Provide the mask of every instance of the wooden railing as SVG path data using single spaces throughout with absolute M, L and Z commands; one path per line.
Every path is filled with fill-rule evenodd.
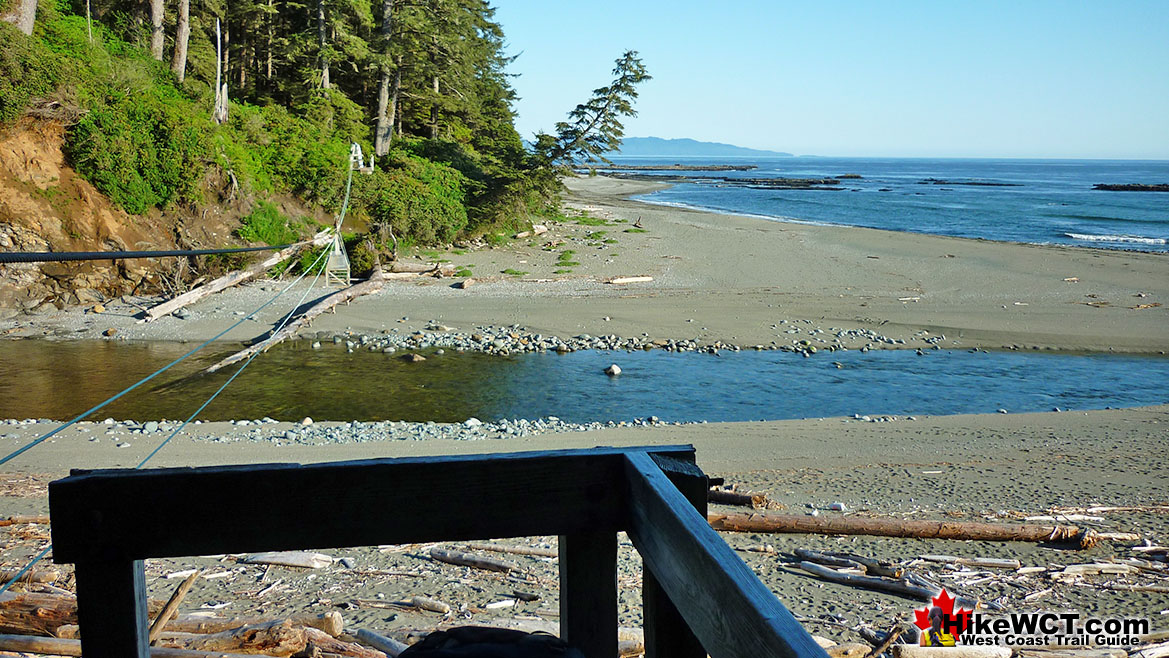
M 766 657 L 819 658 L 826 656 L 793 617 L 705 521 L 707 482 L 690 446 L 612 448 L 426 458 L 385 459 L 304 465 L 282 464 L 167 469 L 77 471 L 49 486 L 55 561 L 75 564 L 82 648 L 86 658 L 148 657 L 144 559 L 227 553 L 547 535 L 559 535 L 561 634 L 590 658 L 613 658 L 617 644 L 617 532 L 626 531 L 644 560 L 644 622 L 647 655 L 653 658 L 762 658 Z

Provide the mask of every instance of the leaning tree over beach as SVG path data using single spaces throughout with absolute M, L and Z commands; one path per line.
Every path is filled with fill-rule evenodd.
M 638 115 L 632 104 L 638 96 L 636 85 L 651 78 L 636 51 L 625 52 L 617 61 L 613 73 L 615 79 L 608 85 L 594 90 L 591 98 L 570 111 L 567 121 L 557 123 L 555 136 L 544 133 L 537 134 L 536 151 L 550 166 L 569 165 L 575 162 L 598 159 L 609 161 L 601 154 L 619 149 L 624 131 L 621 117 Z

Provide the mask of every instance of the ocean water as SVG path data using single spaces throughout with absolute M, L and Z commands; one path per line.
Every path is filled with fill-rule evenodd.
M 752 171 L 718 172 L 636 171 L 640 174 L 682 176 L 689 179 L 670 188 L 635 198 L 647 202 L 761 216 L 782 221 L 802 221 L 1004 241 L 1160 252 L 1169 252 L 1169 192 L 1093 191 L 1094 183 L 1169 183 L 1169 161 L 927 159 L 828 158 L 678 158 L 618 157 L 613 160 L 618 165 L 718 164 L 757 165 Z M 802 189 L 759 189 L 726 182 L 752 178 L 824 178 L 856 173 L 861 179 L 841 179 L 838 190 Z M 972 185 L 968 183 L 995 183 L 1003 186 Z

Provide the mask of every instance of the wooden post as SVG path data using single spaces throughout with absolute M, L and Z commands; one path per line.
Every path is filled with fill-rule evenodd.
M 708 654 L 682 617 L 677 608 L 661 587 L 649 566 L 644 566 L 643 571 L 643 614 L 645 654 L 646 658 L 704 658 Z M 704 474 L 693 464 L 670 458 L 654 459 L 672 482 L 701 515 L 705 516 L 707 511 L 708 481 Z
M 559 536 L 560 566 L 560 602 L 561 638 L 582 651 L 585 658 L 614 658 L 617 654 L 618 601 L 617 596 L 617 541 L 615 532 L 584 532 Z
M 82 651 L 85 658 L 149 658 L 147 603 L 143 560 L 87 561 L 76 563 L 76 577 L 79 625 L 81 629 L 95 629 L 96 632 L 82 632 Z

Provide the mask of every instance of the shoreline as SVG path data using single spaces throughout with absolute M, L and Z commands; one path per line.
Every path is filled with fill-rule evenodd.
M 574 216 L 540 236 L 491 249 L 426 255 L 471 268 L 476 284 L 465 290 L 451 288 L 452 279 L 393 280 L 382 292 L 320 317 L 307 333 L 397 340 L 441 334 L 506 336 L 508 345 L 535 334 L 573 341 L 621 339 L 693 341 L 694 348 L 717 344 L 791 346 L 827 338 L 819 331 L 863 332 L 847 347 L 972 348 L 1163 354 L 1169 347 L 1169 308 L 1133 306 L 1169 301 L 1169 259 L 1127 252 L 1006 244 L 865 229 L 801 225 L 643 204 L 623 197 L 642 189 L 617 180 L 572 179 L 567 207 Z M 1169 404 L 1112 410 L 935 416 L 876 423 L 848 417 L 756 422 L 633 425 L 536 432 L 488 423 L 478 439 L 465 423 L 439 426 L 365 423 L 205 422 L 183 431 L 150 463 L 154 467 L 338 460 L 690 443 L 706 473 L 763 493 L 791 512 L 906 518 L 1006 519 L 1095 504 L 1124 507 L 1166 504 L 1163 482 L 1169 481 Z M 510 596 L 515 584 L 503 579 L 475 578 L 416 556 L 417 548 L 327 550 L 355 560 L 360 569 L 277 570 L 281 594 L 261 600 L 260 568 L 237 565 L 231 557 L 150 560 L 146 572 L 151 596 L 166 598 L 176 583 L 164 576 L 195 566 L 232 574 L 198 582 L 185 601 L 191 607 L 231 602 L 230 615 L 326 612 L 344 603 L 346 621 L 388 632 L 436 624 L 428 613 L 363 607 L 354 601 L 431 595 L 473 608 L 478 621 L 524 615 L 554 620 L 557 596 L 556 562 L 524 562 L 537 577 L 542 600 L 495 611 L 485 606 Z M 783 567 L 776 555 L 748 550 L 769 543 L 781 554 L 799 548 L 843 550 L 906 564 L 925 554 L 1013 558 L 1030 567 L 1132 558 L 1128 545 L 1103 543 L 1087 551 L 1065 551 L 1036 544 L 807 535 L 720 534 L 795 614 L 807 616 L 810 631 L 855 642 L 841 622 L 884 628 L 920 604 L 891 595 L 821 583 Z M 114 340 L 194 342 L 209 338 L 271 297 L 282 283 L 265 281 L 217 294 L 191 307 L 189 316 L 136 324 L 139 300 L 114 300 L 102 314 L 77 309 L 0 323 L 0 333 L 12 337 L 93 340 L 114 328 Z M 0 468 L 0 502 L 7 515 L 48 511 L 47 483 L 74 468 L 133 467 L 170 433 L 89 421 L 64 431 Z M 961 592 L 1017 610 L 1070 609 L 1103 616 L 1169 609 L 1169 593 L 1106 590 L 1090 577 L 1069 584 L 1038 575 L 1017 575 L 1011 584 L 961 582 Z M 640 560 L 625 539 L 620 543 L 621 625 L 640 625 Z M 1146 511 L 1105 514 L 1097 529 L 1139 532 L 1144 539 L 1162 543 L 1169 534 L 1169 514 Z M 24 529 L 22 539 L 10 534 L 2 566 L 21 566 L 49 536 Z M 7 453 L 57 425 L 0 423 L 0 449 Z M 286 310 L 271 308 L 223 337 L 226 342 L 253 339 L 277 323 Z M 605 279 L 629 275 L 652 276 L 651 282 L 612 286 Z M 416 570 L 417 579 L 375 575 Z M 938 566 L 942 578 L 957 573 Z
M 569 221 L 552 225 L 549 233 L 488 249 L 424 252 L 418 260 L 446 260 L 471 270 L 475 285 L 466 291 L 453 289 L 449 278 L 390 282 L 383 291 L 316 320 L 313 329 L 343 333 L 423 330 L 427 324 L 440 323 L 468 333 L 480 326 L 522 326 L 534 333 L 566 338 L 580 334 L 694 341 L 701 346 L 720 342 L 743 347 L 792 344 L 779 328 L 781 320 L 818 329 L 868 330 L 905 343 L 896 347 L 922 347 L 917 334 L 946 335 L 948 347 L 1163 355 L 1169 344 L 1169 258 L 1154 253 L 987 241 L 862 228 L 803 224 L 649 204 L 628 198 L 664 186 L 599 177 L 567 179 Z M 223 319 L 253 309 L 284 284 L 266 280 L 223 292 L 192 306 L 188 320 L 167 317 L 143 326 L 133 319 L 146 300 L 112 301 L 101 316 L 78 307 L 34 317 L 21 316 L 0 321 L 0 336 L 100 339 L 104 330 L 113 328 L 116 340 L 205 340 L 222 330 Z M 229 333 L 222 340 L 240 342 L 258 338 L 284 312 L 273 310 Z M 603 283 L 612 276 L 651 275 L 652 282 L 615 285 Z

